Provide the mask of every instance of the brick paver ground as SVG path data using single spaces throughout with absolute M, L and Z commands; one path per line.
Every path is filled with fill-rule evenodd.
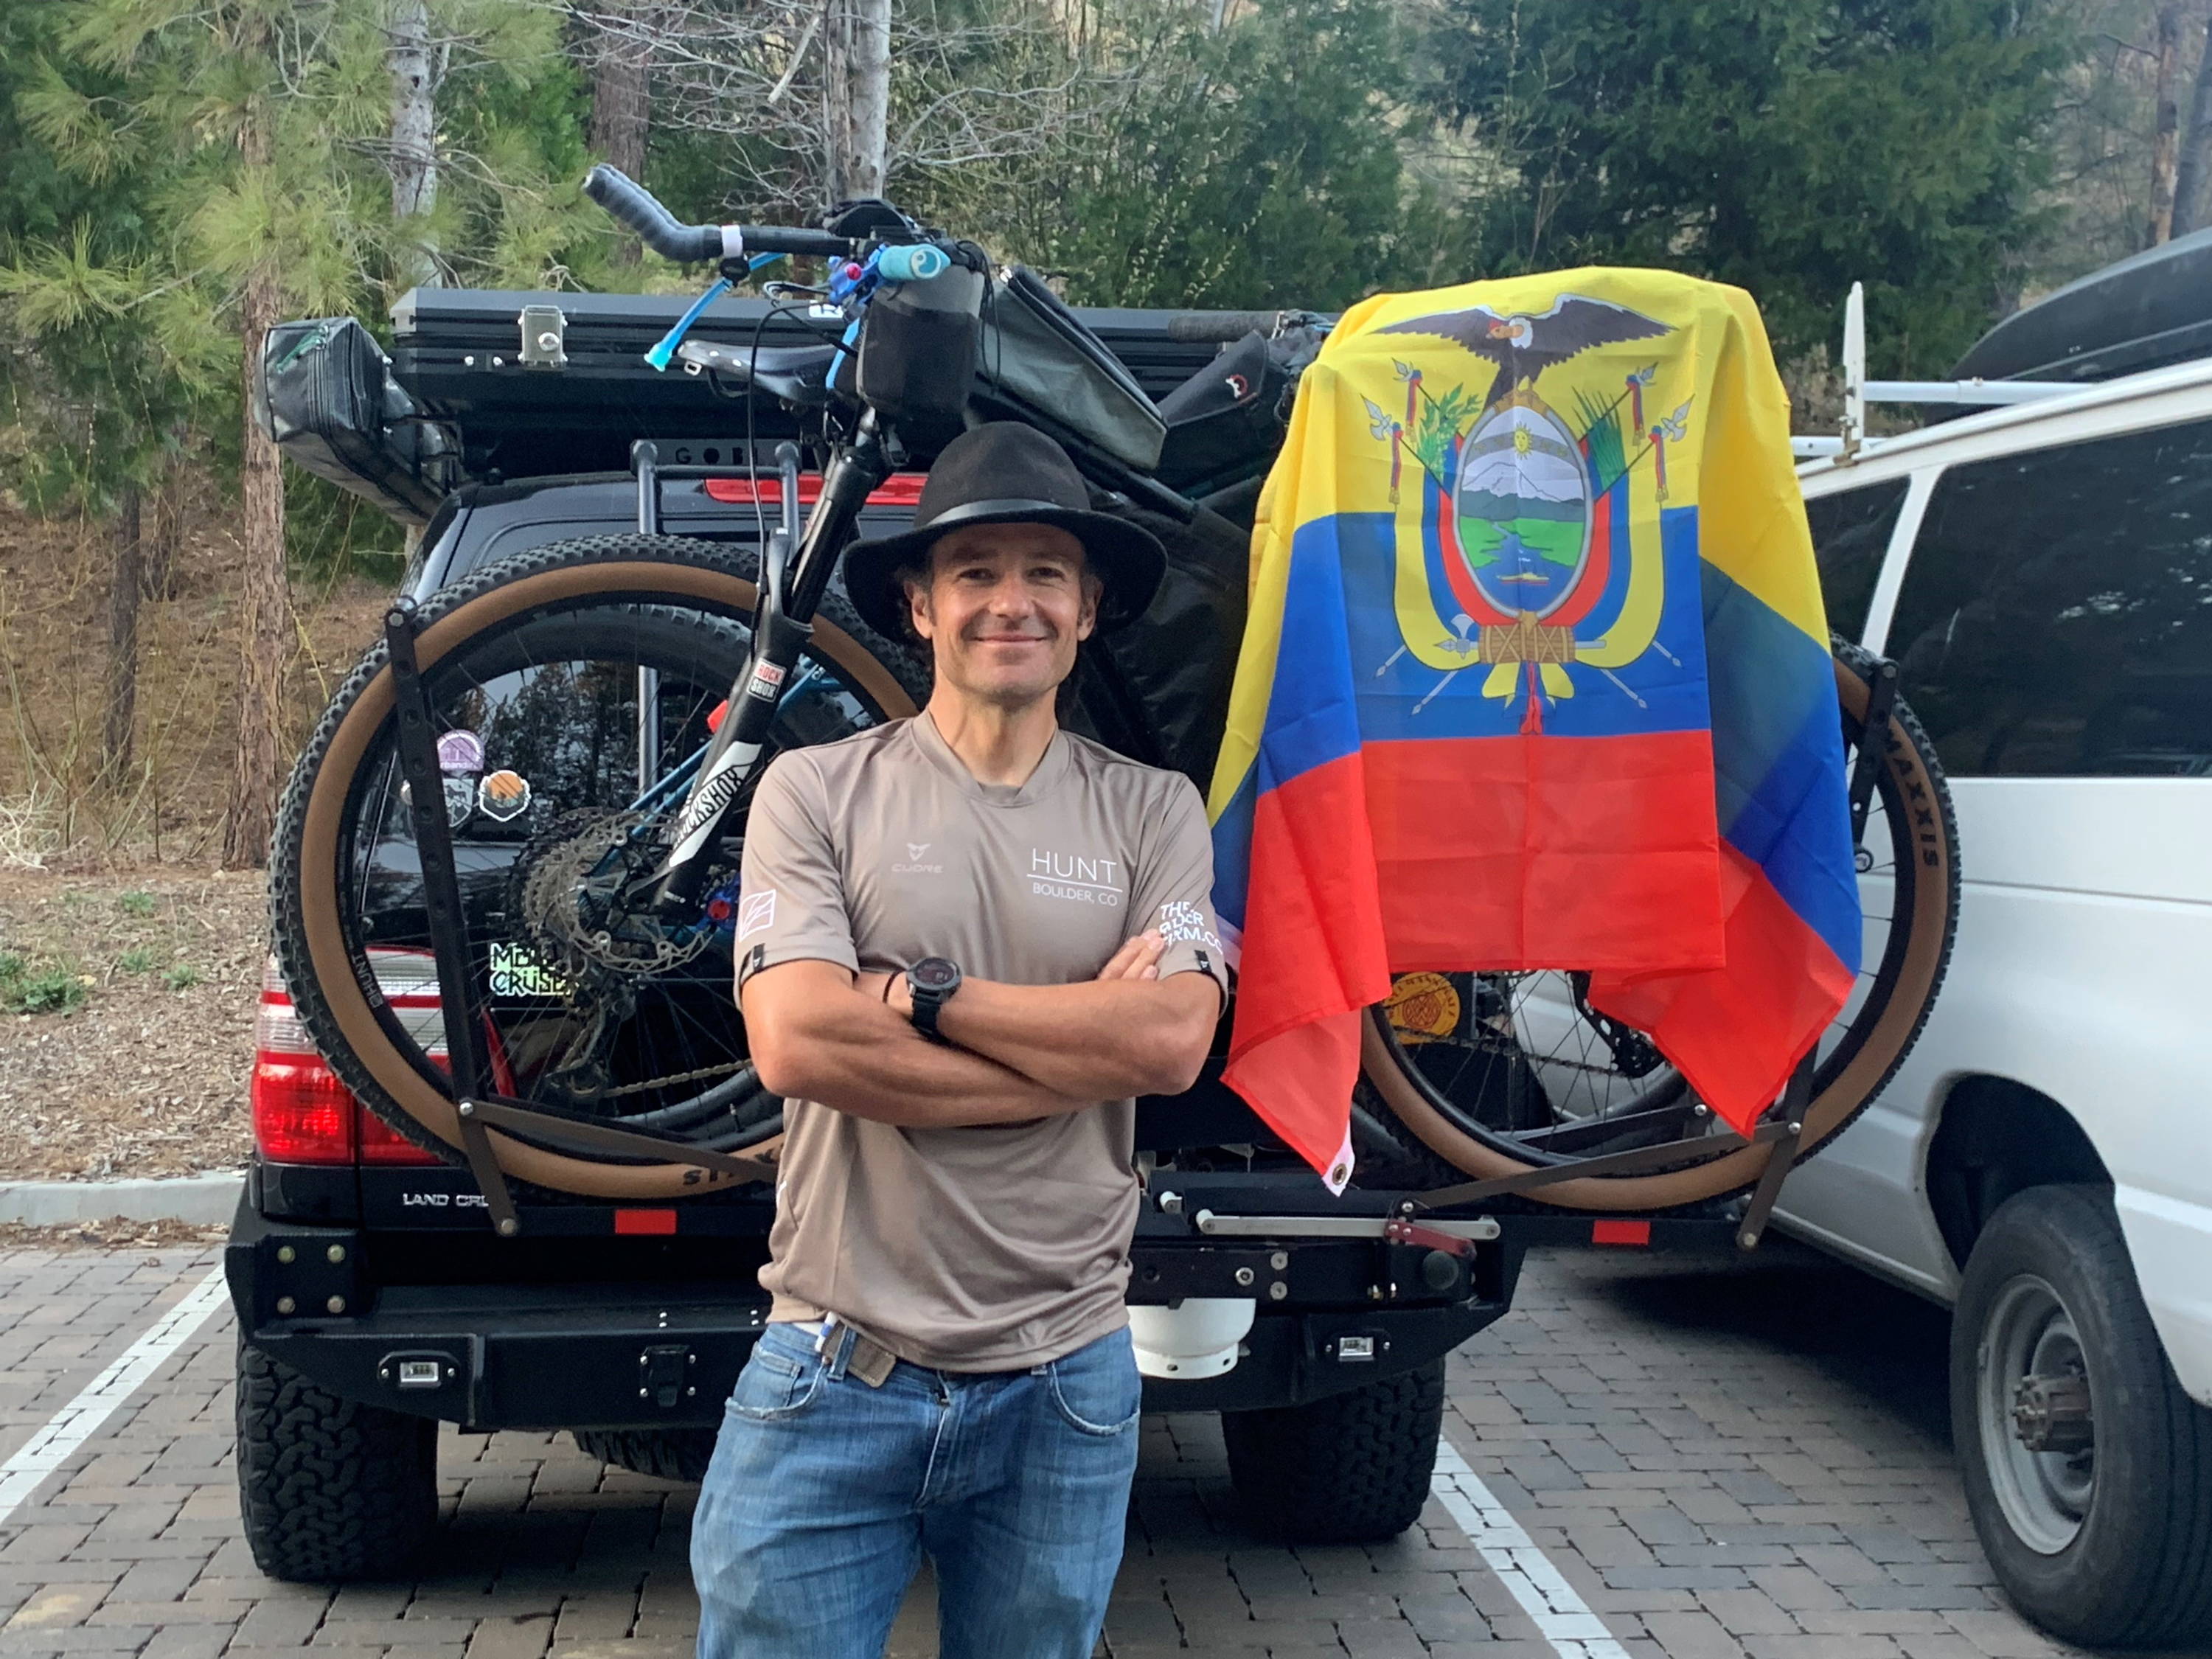
M 1533 1263 L 1516 1312 L 1454 1358 L 1447 1434 L 1634 1659 L 2037 1659 L 2065 1653 L 2005 1608 L 1968 1525 L 1946 1441 L 1942 1313 L 1780 1241 L 1735 1269 L 1619 1255 L 1560 1254 Z M 445 1436 L 441 1462 L 449 1518 L 429 1574 L 416 1583 L 327 1590 L 275 1583 L 256 1572 L 239 1530 L 230 1452 L 232 1330 L 227 1311 L 212 1321 L 0 1530 L 0 1659 L 94 1655 L 168 1659 L 688 1659 L 696 1614 L 685 1565 L 691 1489 L 600 1467 L 560 1435 Z M 1129 1545 L 1103 1650 L 1121 1659 L 1184 1652 L 1372 1659 L 1552 1659 L 1555 1654 L 1438 1503 L 1403 1540 L 1371 1548 L 1290 1549 L 1258 1541 L 1237 1526 L 1213 1419 L 1148 1419 Z M 208 1270 L 213 1253 L 27 1249 L 0 1253 L 0 1456 L 14 1450 Z M 890 1647 L 891 1659 L 934 1655 L 927 1582 L 917 1584 Z

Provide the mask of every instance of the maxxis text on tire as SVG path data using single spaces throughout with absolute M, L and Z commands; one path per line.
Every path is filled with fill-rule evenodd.
M 322 1389 L 242 1340 L 236 1352 L 236 1455 L 244 1528 L 256 1565 L 275 1579 L 309 1583 L 386 1579 L 404 1576 L 431 1537 L 437 1521 L 436 1422 L 349 1401 Z
M 1376 1542 L 1396 1535 L 1415 1522 L 1427 1498 L 1441 1431 L 1446 1361 L 1440 1358 L 1421 1368 L 1299 1406 L 1223 1413 L 1222 1423 L 1232 1483 L 1254 1529 L 1292 1543 Z
M 716 1443 L 717 1431 L 710 1427 L 636 1430 L 573 1430 L 570 1433 L 580 1451 L 591 1457 L 640 1474 L 696 1484 L 703 1479 Z
M 2057 1635 L 2081 1645 L 2199 1649 L 2212 1639 L 2212 1413 L 2182 1391 L 2143 1303 L 2108 1188 L 2071 1185 L 2039 1187 L 2014 1195 L 1997 1209 L 1977 1240 L 1966 1269 L 1954 1315 L 1950 1358 L 1952 1429 L 1971 1515 L 2000 1583 L 2025 1615 Z M 2075 1534 L 2053 1553 L 2030 1547 L 2008 1520 L 1990 1468 L 1993 1455 L 1983 1395 L 1984 1365 L 1998 1363 L 1991 1343 L 1996 1314 L 2019 1286 L 2039 1284 L 2053 1294 L 2077 1332 L 2094 1411 L 2094 1490 Z

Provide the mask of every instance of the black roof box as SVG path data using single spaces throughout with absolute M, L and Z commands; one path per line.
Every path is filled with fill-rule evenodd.
M 2094 382 L 2212 355 L 2212 228 L 2185 235 L 2086 276 L 2000 322 L 1967 352 L 1953 371 L 1954 377 Z
M 452 423 L 459 432 L 465 471 L 479 478 L 494 471 L 507 478 L 627 469 L 629 444 L 641 437 L 661 443 L 664 461 L 711 465 L 737 464 L 748 434 L 748 399 L 720 396 L 704 376 L 688 375 L 680 365 L 656 373 L 642 356 L 676 321 L 695 296 L 416 288 L 394 305 L 393 374 L 425 415 Z M 1127 368 L 1146 395 L 1157 400 L 1213 359 L 1215 343 L 1170 339 L 1167 319 L 1180 313 L 1160 310 L 1077 308 L 1075 313 Z M 724 295 L 695 325 L 693 337 L 734 345 L 795 346 L 820 341 L 835 323 L 809 323 L 786 307 L 772 317 L 767 301 Z M 564 367 L 524 367 L 520 319 L 524 307 L 558 307 L 562 317 Z M 769 399 L 752 400 L 750 437 L 763 443 L 792 434 L 791 419 Z

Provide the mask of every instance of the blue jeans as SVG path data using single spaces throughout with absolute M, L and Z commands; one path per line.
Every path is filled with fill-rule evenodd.
M 1029 1371 L 946 1373 L 899 1362 L 879 1389 L 846 1373 L 850 1334 L 838 1329 L 828 1356 L 817 1355 L 811 1332 L 781 1322 L 768 1326 L 737 1382 L 702 1487 L 691 1534 L 691 1565 L 702 1606 L 697 1659 L 878 1659 L 924 1550 L 935 1563 L 942 1659 L 1090 1659 L 1122 1552 L 1127 1499 L 1136 1463 L 1140 1381 L 1126 1329 Z

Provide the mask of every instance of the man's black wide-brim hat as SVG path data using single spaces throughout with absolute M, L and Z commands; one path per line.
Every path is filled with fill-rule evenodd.
M 911 530 L 896 537 L 856 542 L 845 555 L 845 582 L 853 604 L 866 623 L 890 640 L 908 639 L 909 606 L 898 571 L 909 565 L 926 568 L 928 550 L 942 535 L 970 525 L 1036 522 L 1064 529 L 1081 541 L 1090 568 L 1103 582 L 1098 623 L 1102 630 L 1123 627 L 1146 610 L 1165 572 L 1165 554 L 1155 536 L 1131 521 L 1091 509 L 1088 487 L 1064 449 L 1049 436 L 1018 422 L 996 422 L 970 428 L 947 445 L 928 472 Z

